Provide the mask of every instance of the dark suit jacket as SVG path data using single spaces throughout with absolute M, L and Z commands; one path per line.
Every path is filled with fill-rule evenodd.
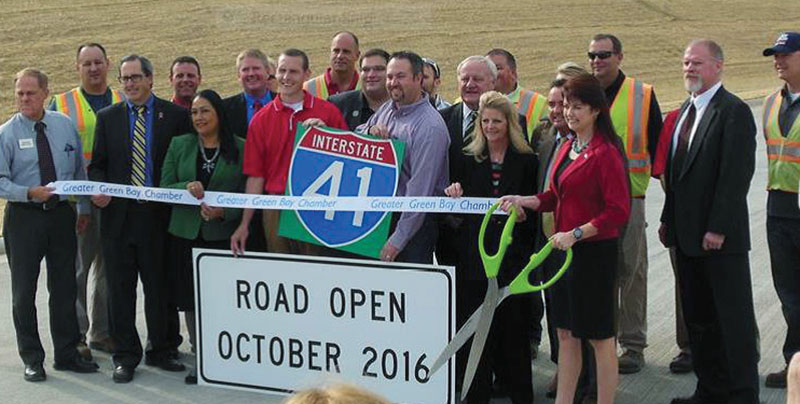
M 746 198 L 755 167 L 756 127 L 750 108 L 741 100 L 721 87 L 711 100 L 699 122 L 682 170 L 678 172 L 673 170 L 672 152 L 668 153 L 665 175 L 667 192 L 661 220 L 666 226 L 666 237 L 668 246 L 678 246 L 686 255 L 697 257 L 713 254 L 744 253 L 750 250 L 749 214 Z M 703 251 L 701 242 L 706 232 L 725 234 L 725 240 L 720 251 Z M 688 99 L 681 108 L 681 116 L 688 106 Z
M 537 160 L 534 154 L 519 154 L 510 146 L 503 163 L 499 187 L 500 195 L 533 195 L 535 190 L 535 185 L 531 179 L 536 177 Z M 468 279 L 475 280 L 485 279 L 485 274 L 478 250 L 478 237 L 483 215 L 463 215 L 462 231 L 458 232 L 460 250 L 459 257 L 460 268 L 459 276 L 464 276 Z M 535 217 L 535 213 L 529 210 L 526 221 L 516 224 L 513 235 L 514 241 L 507 252 L 499 278 L 502 284 L 507 284 L 524 267 L 533 251 L 534 232 L 530 230 Z M 463 178 L 461 182 L 465 197 L 492 197 L 492 173 L 491 162 L 489 158 L 477 163 L 473 156 L 462 155 L 456 163 L 463 174 Z M 485 237 L 485 245 L 489 253 L 496 251 L 506 216 L 495 216 L 490 220 Z
M 459 102 L 440 111 L 439 111 L 445 122 L 450 136 L 449 159 L 449 168 L 450 182 L 460 182 L 462 174 L 458 172 L 458 165 L 454 162 L 458 162 L 463 154 L 463 148 L 465 145 L 463 141 L 463 103 Z M 527 139 L 527 122 L 524 115 L 519 114 L 519 120 L 523 133 L 524 138 Z M 479 117 L 476 123 L 479 124 Z
M 168 232 L 176 236 L 191 240 L 196 239 L 202 231 L 203 240 L 209 241 L 229 239 L 240 223 L 242 210 L 233 208 L 225 208 L 223 219 L 206 222 L 202 221 L 199 206 L 187 205 L 174 205 L 172 208 Z M 164 161 L 161 179 L 161 186 L 165 188 L 186 189 L 187 184 L 197 180 L 197 162 L 199 151 L 197 134 L 187 134 L 173 138 Z M 206 190 L 225 192 L 244 192 L 246 179 L 242 171 L 242 164 L 244 156 L 244 140 L 235 136 L 235 145 L 238 150 L 238 161 L 234 163 L 229 162 L 220 156 L 208 184 Z
M 244 92 L 240 93 L 224 99 L 223 102 L 225 106 L 226 116 L 229 126 L 235 136 L 246 138 L 248 126 L 247 113 L 247 107 Z M 275 95 L 273 94 L 271 99 L 275 99 Z
M 88 169 L 89 180 L 96 181 L 130 185 L 131 169 L 130 123 L 127 103 L 123 102 L 105 108 L 98 112 L 95 133 L 93 156 Z M 189 113 L 186 109 L 167 101 L 156 97 L 153 106 L 152 148 L 154 185 L 159 187 L 162 165 L 172 137 L 193 131 Z M 122 233 L 128 203 L 137 203 L 125 198 L 112 198 L 111 202 L 101 211 L 101 233 L 107 237 L 119 237 Z
M 328 101 L 334 104 L 341 112 L 349 130 L 354 131 L 356 127 L 367 122 L 374 113 L 369 107 L 369 104 L 360 90 L 351 90 L 328 97 Z

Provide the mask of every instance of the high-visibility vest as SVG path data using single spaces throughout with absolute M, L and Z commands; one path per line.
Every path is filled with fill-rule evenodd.
M 798 193 L 800 178 L 800 116 L 793 122 L 787 135 L 783 136 L 779 123 L 779 115 L 783 98 L 780 91 L 770 95 L 765 99 L 763 120 L 764 126 L 764 134 L 767 146 L 768 166 L 768 180 L 767 189 Z
M 60 94 L 54 97 L 55 105 L 56 110 L 70 117 L 76 125 L 81 139 L 83 154 L 86 162 L 90 161 L 92 156 L 96 117 L 95 113 L 78 86 L 68 92 Z M 120 103 L 123 99 L 120 93 L 112 89 L 112 104 Z
M 322 74 L 311 79 L 305 82 L 302 88 L 307 91 L 314 96 L 323 100 L 327 100 L 330 95 L 325 78 L 325 74 Z M 360 91 L 361 87 L 361 81 L 358 79 L 355 89 Z
M 650 180 L 651 164 L 648 149 L 648 128 L 650 105 L 653 93 L 652 86 L 627 76 L 613 101 L 610 111 L 612 122 L 617 133 L 624 144 L 628 161 L 628 168 L 631 185 L 631 197 L 640 197 L 645 195 Z
M 507 95 L 510 100 L 515 106 L 520 114 L 525 116 L 527 123 L 528 142 L 530 142 L 534 129 L 540 124 L 542 117 L 547 112 L 547 99 L 539 93 L 534 91 L 523 89 L 521 86 L 517 85 L 516 89 L 511 93 Z

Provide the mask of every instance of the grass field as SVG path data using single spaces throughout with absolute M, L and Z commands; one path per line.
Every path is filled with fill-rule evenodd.
M 99 41 L 107 47 L 112 62 L 133 51 L 150 57 L 156 68 L 156 95 L 169 96 L 167 72 L 171 60 L 178 55 L 194 55 L 201 61 L 204 85 L 227 95 L 239 91 L 234 68 L 235 55 L 244 48 L 257 47 L 276 57 L 283 48 L 296 47 L 308 51 L 315 73 L 325 69 L 331 34 L 338 30 L 352 30 L 359 35 L 363 49 L 380 46 L 388 50 L 410 49 L 439 60 L 444 73 L 443 93 L 450 99 L 456 97 L 455 66 L 467 55 L 482 54 L 492 47 L 507 47 L 518 59 L 521 82 L 528 88 L 545 89 L 557 65 L 570 59 L 585 66 L 589 37 L 598 32 L 615 33 L 624 43 L 623 70 L 654 85 L 664 109 L 676 106 L 685 95 L 680 82 L 680 59 L 684 46 L 691 38 L 708 37 L 720 42 L 726 53 L 726 85 L 745 98 L 760 96 L 778 84 L 768 58 L 761 57 L 761 50 L 772 42 L 780 29 L 799 29 L 800 9 L 787 9 L 788 0 L 743 1 L 637 0 L 541 0 L 534 2 L 452 0 L 406 3 L 369 0 L 358 2 L 324 1 L 162 1 L 74 0 L 69 2 L 36 0 L 0 0 L 2 51 L 0 55 L 0 117 L 4 120 L 14 111 L 12 74 L 26 66 L 38 66 L 50 74 L 53 93 L 74 87 L 78 81 L 74 66 L 75 48 L 82 41 Z M 117 70 L 108 76 L 114 81 Z

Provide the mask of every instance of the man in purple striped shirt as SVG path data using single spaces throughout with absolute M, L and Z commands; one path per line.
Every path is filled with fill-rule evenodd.
M 406 144 L 405 154 L 397 190 L 397 196 L 426 196 L 443 195 L 443 190 L 448 184 L 448 159 L 449 137 L 445 123 L 435 108 L 430 104 L 428 95 L 422 90 L 423 62 L 419 55 L 412 52 L 403 51 L 393 54 L 387 66 L 387 89 L 392 100 L 384 103 L 366 123 L 358 127 L 357 131 L 383 138 L 398 139 Z M 393 215 L 391 235 L 381 251 L 380 258 L 384 261 L 396 261 L 419 263 L 431 263 L 438 233 L 435 215 L 415 212 L 405 212 Z

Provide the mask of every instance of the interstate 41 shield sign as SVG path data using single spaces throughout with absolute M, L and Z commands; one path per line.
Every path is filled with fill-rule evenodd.
M 306 127 L 298 125 L 287 182 L 286 194 L 296 196 L 360 196 L 382 197 L 395 195 L 404 153 L 404 143 L 395 140 L 379 139 L 351 132 L 324 127 Z M 391 218 L 391 212 L 306 211 L 287 211 L 281 213 L 279 232 L 282 236 L 376 258 L 387 239 Z

